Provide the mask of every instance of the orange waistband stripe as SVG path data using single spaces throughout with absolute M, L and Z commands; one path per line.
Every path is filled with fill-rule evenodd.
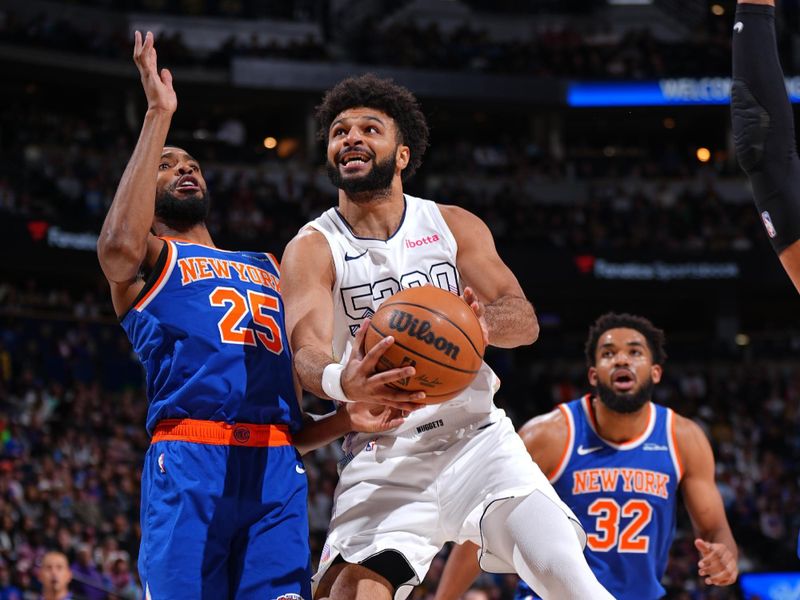
M 255 447 L 270 447 L 292 445 L 292 439 L 287 425 L 237 423 L 231 424 L 223 422 L 189 419 L 168 419 L 158 422 L 151 440 L 151 444 L 162 441 L 184 441 L 204 444 Z

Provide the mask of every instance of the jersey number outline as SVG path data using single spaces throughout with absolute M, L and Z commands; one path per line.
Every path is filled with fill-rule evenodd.
M 648 553 L 650 536 L 641 535 L 642 530 L 651 522 L 653 511 L 652 505 L 648 501 L 640 499 L 630 499 L 622 506 L 615 500 L 611 498 L 601 498 L 594 501 L 587 509 L 587 515 L 596 516 L 595 529 L 598 533 L 587 534 L 587 545 L 591 550 L 599 552 L 607 552 L 615 547 L 619 553 Z M 621 518 L 632 518 L 629 522 L 620 533 L 620 522 Z
M 236 288 L 218 286 L 209 295 L 211 306 L 223 308 L 227 306 L 227 310 L 218 323 L 220 338 L 223 343 L 252 346 L 256 346 L 258 342 L 276 355 L 282 354 L 284 347 L 283 337 L 279 325 L 273 316 L 263 311 L 280 312 L 279 302 L 275 297 L 247 289 L 247 298 Z M 249 315 L 252 319 L 252 323 L 262 328 L 258 328 L 245 326 L 241 324 Z
M 457 269 L 453 264 L 443 261 L 431 265 L 427 274 L 419 270 L 413 270 L 400 276 L 400 278 L 388 277 L 373 282 L 342 288 L 340 291 L 344 312 L 352 321 L 359 322 L 374 314 L 373 305 L 378 305 L 391 296 L 404 289 L 431 284 L 460 295 L 460 281 Z M 351 327 L 351 332 L 353 336 L 359 327 Z

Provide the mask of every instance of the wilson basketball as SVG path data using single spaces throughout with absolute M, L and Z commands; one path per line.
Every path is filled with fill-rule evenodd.
M 367 351 L 388 334 L 395 338 L 395 342 L 380 359 L 377 370 L 381 371 L 408 365 L 415 366 L 415 376 L 389 385 L 396 388 L 412 392 L 423 391 L 427 394 L 424 403 L 441 403 L 455 396 L 469 386 L 477 374 L 481 365 L 485 348 L 480 322 L 468 304 L 457 295 L 434 286 L 424 286 L 405 289 L 387 299 L 374 314 L 365 338 L 365 346 Z

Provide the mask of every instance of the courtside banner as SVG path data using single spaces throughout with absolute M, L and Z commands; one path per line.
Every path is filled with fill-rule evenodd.
M 739 577 L 739 585 L 742 593 L 742 597 L 746 600 L 800 600 L 800 572 L 762 572 L 760 573 L 742 573 Z
M 721 77 L 705 77 L 703 78 L 685 78 L 663 79 L 652 81 L 605 82 L 570 82 L 567 87 L 567 104 L 572 107 L 609 107 L 699 105 L 727 105 L 730 101 L 731 78 Z M 785 78 L 787 92 L 792 102 L 800 104 L 800 75 Z

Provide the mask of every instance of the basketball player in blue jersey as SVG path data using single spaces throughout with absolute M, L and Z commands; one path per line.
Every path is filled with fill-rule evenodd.
M 413 94 L 392 82 L 369 75 L 344 80 L 327 93 L 318 111 L 321 134 L 327 144 L 327 170 L 339 193 L 338 205 L 304 227 L 284 251 L 283 292 L 295 367 L 303 386 L 314 394 L 343 402 L 418 402 L 425 395 L 396 391 L 384 385 L 401 377 L 414 377 L 413 365 L 376 374 L 376 361 L 394 339 L 389 336 L 365 353 L 364 326 L 382 301 L 403 288 L 431 284 L 463 296 L 483 322 L 488 343 L 507 348 L 533 343 L 539 334 L 536 316 L 515 276 L 497 254 L 489 228 L 469 211 L 403 194 L 403 183 L 421 163 L 428 139 L 428 126 Z M 583 531 L 526 451 L 509 420 L 492 402 L 499 380 L 484 362 L 474 382 L 456 398 L 412 412 L 401 426 L 381 435 L 350 435 L 346 438 L 330 528 L 315 579 L 315 597 L 336 600 L 402 600 L 421 582 L 438 550 L 448 541 L 482 541 L 482 560 L 487 569 L 519 574 L 554 599 L 610 598 L 589 568 L 582 553 Z
M 209 209 L 206 185 L 197 161 L 182 149 L 164 144 L 177 103 L 169 70 L 158 71 L 152 33 L 135 33 L 134 57 L 149 104 L 138 142 L 124 173 L 98 240 L 99 260 L 110 285 L 113 305 L 146 371 L 149 406 L 146 426 L 152 442 L 145 459 L 142 476 L 140 576 L 148 599 L 310 599 L 306 478 L 299 452 L 328 442 L 355 428 L 376 432 L 402 423 L 389 409 L 370 411 L 370 407 L 349 407 L 300 429 L 301 416 L 284 322 L 278 265 L 270 254 L 216 249 L 204 222 Z
M 519 432 L 528 450 L 552 482 L 557 492 L 579 517 L 588 535 L 586 553 L 590 566 L 604 586 L 619 600 L 653 600 L 665 596 L 661 582 L 674 534 L 677 497 L 679 489 L 695 530 L 695 545 L 701 556 L 698 571 L 708 585 L 730 585 L 737 579 L 737 550 L 714 478 L 714 458 L 709 444 L 698 425 L 651 401 L 652 388 L 660 381 L 665 357 L 663 332 L 642 316 L 609 313 L 600 317 L 590 329 L 586 347 L 589 381 L 596 393 L 559 405 L 556 410 L 529 421 Z M 438 588 L 436 600 L 456 600 L 479 573 L 475 546 L 463 545 L 454 548 Z M 535 598 L 530 587 L 521 583 L 516 600 Z

